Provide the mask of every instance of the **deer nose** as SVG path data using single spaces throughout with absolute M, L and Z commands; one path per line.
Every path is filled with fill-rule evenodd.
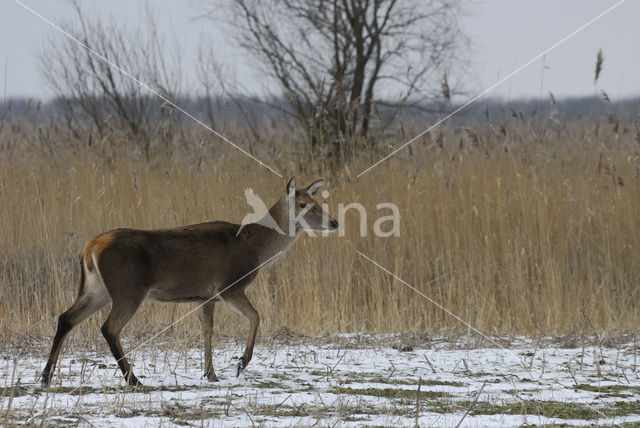
M 338 229 L 339 225 L 339 223 L 335 220 L 331 220 L 330 225 L 332 229 Z

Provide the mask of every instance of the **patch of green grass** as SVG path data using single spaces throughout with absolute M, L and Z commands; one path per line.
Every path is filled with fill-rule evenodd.
M 273 381 L 269 380 L 271 381 L 264 381 L 253 384 L 251 385 L 254 387 L 264 389 L 280 389 L 282 390 L 287 388 L 286 386 L 280 383 Z
M 594 392 L 608 393 L 612 393 L 622 391 L 634 391 L 640 393 L 640 386 L 628 385 L 618 385 L 620 384 L 612 385 L 598 385 L 580 384 L 572 387 L 572 389 L 577 390 L 582 390 Z
M 176 402 L 168 402 L 163 405 L 161 409 L 150 409 L 146 410 L 136 409 L 121 409 L 114 414 L 119 418 L 130 418 L 138 416 L 155 417 L 167 417 L 171 419 L 174 424 L 181 425 L 190 425 L 188 421 L 210 420 L 218 418 L 223 415 L 222 409 L 204 409 L 197 407 L 186 406 Z
M 529 389 L 511 389 L 503 390 L 503 392 L 512 395 L 516 395 L 525 392 L 540 392 L 541 390 L 541 388 L 533 388 Z
M 115 388 L 106 388 L 104 389 L 85 386 L 80 387 L 64 386 L 57 387 L 46 387 L 38 388 L 34 389 L 33 394 L 41 394 L 45 393 L 54 394 L 82 395 L 94 393 L 99 393 L 103 391 L 108 392 L 115 392 Z M 111 389 L 112 391 L 108 391 Z
M 12 396 L 15 397 L 20 397 L 29 393 L 29 389 L 24 387 L 17 386 L 12 386 L 10 387 L 6 387 L 1 389 L 0 392 L 0 398 L 5 399 Z
M 154 386 L 141 386 L 92 387 L 88 386 L 75 387 L 71 386 L 43 387 L 35 388 L 31 393 L 37 395 L 49 393 L 54 394 L 83 395 L 90 394 L 104 394 L 127 393 L 135 394 L 140 393 L 147 393 L 160 391 L 163 392 L 177 392 L 193 390 L 211 390 L 206 386 L 192 385 Z M 29 390 L 21 391 L 24 395 Z
M 337 387 L 329 391 L 335 394 L 364 395 L 387 398 L 408 399 L 416 399 L 416 390 L 389 388 L 367 388 L 359 389 L 344 387 Z M 447 397 L 450 395 L 444 392 L 425 390 L 419 392 L 421 399 Z
M 420 379 L 399 379 L 392 376 L 384 376 L 374 372 L 362 372 L 360 373 L 348 373 L 341 375 L 340 384 L 363 383 L 374 383 L 394 385 L 411 385 L 417 387 Z M 422 386 L 447 386 L 462 387 L 468 385 L 462 382 L 438 380 L 436 379 L 422 379 Z M 318 370 L 310 372 L 311 375 L 326 377 L 328 373 Z
M 615 402 L 615 406 L 616 416 L 623 416 L 631 414 L 640 414 L 640 401 L 636 400 L 637 401 L 619 401 Z
M 396 385 L 412 385 L 417 388 L 419 381 L 418 379 L 413 380 L 403 379 L 399 379 L 387 378 L 380 376 L 374 376 L 376 377 L 366 378 L 361 380 L 361 382 L 366 383 L 376 383 Z M 445 386 L 462 387 L 467 385 L 461 382 L 451 381 L 447 381 L 432 379 L 422 379 L 421 384 L 423 386 Z M 353 379 L 348 381 L 341 383 L 352 383 Z
M 596 395 L 595 399 L 610 398 L 628 398 L 633 397 L 633 394 L 624 393 L 618 392 L 613 392 L 615 393 L 610 393 L 600 394 Z
M 279 372 L 281 373 L 276 373 L 272 374 L 272 377 L 276 379 L 283 380 L 287 380 L 291 377 L 289 375 L 283 372 Z
M 501 405 L 484 402 L 475 402 L 470 414 L 474 415 L 485 414 L 538 415 L 550 418 L 591 420 L 605 417 L 623 416 L 640 413 L 640 401 L 631 402 L 620 401 L 599 409 L 603 414 L 587 406 L 574 403 L 526 400 L 521 402 Z M 366 421 L 368 416 L 385 414 L 386 415 L 407 416 L 413 414 L 414 406 L 395 406 L 388 408 L 361 403 L 357 405 L 339 406 L 341 407 L 303 404 L 297 406 L 286 404 L 260 405 L 250 410 L 252 415 L 276 418 L 313 416 L 320 418 L 339 415 L 343 421 L 362 422 Z M 144 411 L 128 410 L 119 412 L 115 415 L 122 418 L 127 418 L 139 415 L 169 417 L 176 423 L 217 418 L 224 414 L 222 405 L 205 409 L 193 408 L 172 402 L 159 410 Z M 378 397 L 394 398 L 415 400 L 415 391 L 409 390 L 381 389 L 367 389 L 335 388 L 333 393 L 367 395 Z M 436 413 L 451 413 L 464 411 L 472 404 L 467 401 L 453 402 L 436 397 L 436 399 L 421 400 L 421 408 Z
M 467 385 L 466 383 L 454 381 L 447 381 L 423 379 L 422 382 L 421 382 L 423 386 L 444 386 L 463 387 Z
M 343 421 L 366 421 L 368 416 L 385 414 L 392 415 L 407 415 L 400 408 L 385 408 L 370 406 L 365 404 L 349 406 L 319 406 L 304 404 L 298 406 L 294 406 L 285 404 L 275 404 L 273 405 L 261 405 L 256 408 L 251 410 L 252 415 L 256 415 L 274 417 L 299 417 L 312 416 L 322 418 L 336 415 L 340 415 Z
M 625 401 L 616 402 L 614 406 L 610 405 L 606 407 L 594 408 L 582 404 L 550 401 L 525 400 L 520 402 L 500 405 L 484 402 L 477 402 L 473 407 L 471 414 L 474 415 L 483 414 L 538 415 L 550 418 L 590 420 L 604 417 L 625 416 L 631 414 L 640 414 L 640 401 L 631 402 Z M 457 403 L 465 408 L 471 403 L 463 402 Z
M 477 402 L 470 413 L 473 415 L 496 414 L 523 415 L 527 414 L 565 419 L 595 419 L 601 416 L 597 411 L 586 406 L 573 403 L 565 403 L 550 401 L 546 401 L 524 400 L 526 401 L 501 405 L 484 402 Z M 465 406 L 467 402 L 458 403 Z
M 361 383 L 377 383 L 395 385 L 412 385 L 417 387 L 418 383 L 418 379 L 398 379 L 391 376 L 383 376 L 377 373 L 371 372 L 363 372 L 359 373 L 347 373 L 341 374 L 340 384 Z M 466 383 L 454 381 L 447 381 L 432 379 L 422 379 L 422 386 L 447 386 L 462 387 L 467 385 Z M 317 370 L 313 370 L 308 373 L 313 376 L 324 377 L 331 376 L 331 372 L 328 375 L 327 371 Z
M 468 377 L 485 377 L 496 376 L 496 373 L 481 372 L 483 371 L 477 372 L 464 371 L 460 372 L 461 371 L 457 372 L 460 373 Z
M 127 409 L 127 410 L 121 411 L 117 411 L 114 415 L 119 418 L 130 418 L 141 415 L 141 412 L 137 411 L 133 411 Z

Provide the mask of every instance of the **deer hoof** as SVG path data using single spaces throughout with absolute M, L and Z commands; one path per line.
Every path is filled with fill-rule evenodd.
M 50 383 L 50 378 L 52 377 L 48 374 L 43 374 L 41 378 L 41 386 L 45 388 L 49 387 Z

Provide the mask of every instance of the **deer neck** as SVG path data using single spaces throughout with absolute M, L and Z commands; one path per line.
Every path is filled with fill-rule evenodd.
M 281 251 L 286 251 L 295 241 L 298 235 L 298 230 L 294 231 L 293 236 L 289 232 L 289 205 L 283 195 L 270 209 L 268 213 L 260 221 L 247 226 L 247 231 L 245 236 L 249 245 L 256 253 L 261 263 L 273 257 Z

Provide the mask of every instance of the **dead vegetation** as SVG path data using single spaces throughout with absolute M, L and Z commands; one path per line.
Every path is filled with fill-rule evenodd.
M 286 327 L 305 334 L 328 332 L 444 332 L 466 327 L 357 254 L 358 249 L 479 330 L 492 334 L 572 334 L 584 336 L 637 332 L 640 273 L 640 230 L 638 223 L 640 148 L 633 123 L 612 126 L 606 117 L 592 125 L 534 120 L 516 112 L 501 122 L 438 129 L 359 179 L 355 175 L 404 142 L 399 131 L 395 137 L 376 135 L 367 142 L 378 150 L 361 150 L 345 169 L 328 170 L 321 159 L 309 160 L 302 137 L 270 124 L 261 130 L 262 141 L 249 150 L 287 176 L 295 175 L 304 181 L 324 175 L 328 180 L 330 212 L 340 203 L 359 202 L 368 209 L 367 237 L 360 237 L 359 216 L 355 209 L 346 213 L 345 237 L 303 238 L 280 262 L 264 271 L 249 291 L 262 317 L 262 335 Z M 149 161 L 135 143 L 108 134 L 98 143 L 89 134 L 76 139 L 51 120 L 14 120 L 5 122 L 0 133 L 0 330 L 4 343 L 47 338 L 54 332 L 54 319 L 74 300 L 78 285 L 78 255 L 85 242 L 97 233 L 117 227 L 160 228 L 220 219 L 239 222 L 248 209 L 242 196 L 247 185 L 268 202 L 278 197 L 284 181 L 200 128 L 187 126 L 169 149 L 165 141 L 150 146 L 154 154 Z M 191 309 L 190 305 L 146 304 L 125 332 L 132 341 L 153 334 Z M 380 201 L 396 203 L 401 212 L 401 237 L 375 238 L 372 227 Z M 232 335 L 245 325 L 223 307 L 216 312 L 216 327 Z M 195 316 L 171 328 L 169 337 L 199 341 Z M 97 337 L 102 318 L 97 316 L 72 335 L 92 342 Z M 229 126 L 221 132 L 240 145 L 250 137 L 240 129 Z M 402 128 L 406 136 L 419 132 Z

